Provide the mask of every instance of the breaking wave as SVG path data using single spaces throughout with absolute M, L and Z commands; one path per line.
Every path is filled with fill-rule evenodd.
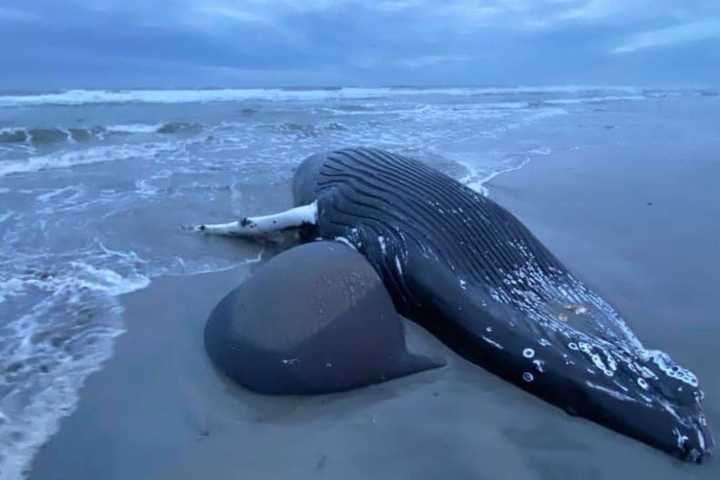
M 100 146 L 87 149 L 42 155 L 30 156 L 26 158 L 0 161 L 0 177 L 12 174 L 34 172 L 51 169 L 62 168 L 105 162 L 109 162 L 143 157 L 152 154 L 175 149 L 170 143 L 149 142 L 133 145 L 120 145 Z
M 55 258 L 48 255 L 24 255 L 16 252 L 12 257 L 0 257 L 0 308 L 14 320 L 0 326 L 0 371 L 5 373 L 0 379 L 0 479 L 21 479 L 34 453 L 58 428 L 60 419 L 71 411 L 77 403 L 80 388 L 89 374 L 99 369 L 112 353 L 113 338 L 122 333 L 121 306 L 115 297 L 148 286 L 149 279 L 135 270 L 130 262 L 132 254 L 98 250 L 85 252 L 84 259 L 75 252 Z
M 46 127 L 22 128 L 0 128 L 0 144 L 29 144 L 35 146 L 40 146 L 65 143 L 80 143 L 95 140 L 105 140 L 108 136 L 117 135 L 150 134 L 195 134 L 203 131 L 203 126 L 197 123 L 183 122 L 170 122 L 158 124 L 126 124 L 80 128 Z
M 523 94 L 555 94 L 584 95 L 590 92 L 602 92 L 610 96 L 622 94 L 631 95 L 642 95 L 643 89 L 636 87 L 550 86 L 546 87 L 521 87 L 422 88 L 396 87 L 372 88 L 347 87 L 319 89 L 218 89 L 196 90 L 70 90 L 61 92 L 20 95 L 0 95 L 0 107 L 17 107 L 47 105 L 68 105 L 138 103 L 172 104 L 180 103 L 238 102 L 251 100 L 270 101 L 317 101 L 337 99 L 368 99 L 389 97 L 438 95 L 453 96 L 489 96 Z

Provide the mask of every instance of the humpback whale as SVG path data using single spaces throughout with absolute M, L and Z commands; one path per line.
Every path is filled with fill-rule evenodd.
M 208 233 L 253 238 L 281 229 L 299 229 L 304 240 L 339 240 L 352 246 L 367 259 L 384 283 L 399 313 L 425 327 L 461 356 L 575 416 L 583 417 L 688 461 L 701 462 L 715 445 L 702 407 L 703 393 L 695 374 L 674 362 L 667 353 L 646 348 L 631 330 L 619 312 L 566 267 L 511 213 L 491 200 L 420 161 L 377 149 L 353 148 L 315 155 L 302 162 L 292 179 L 295 208 L 279 214 L 248 218 L 224 224 L 200 225 L 197 229 Z

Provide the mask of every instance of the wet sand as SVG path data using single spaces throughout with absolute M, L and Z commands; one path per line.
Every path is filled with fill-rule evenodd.
M 410 344 L 418 351 L 449 360 L 447 367 L 344 394 L 304 398 L 260 397 L 226 383 L 210 366 L 202 348 L 202 332 L 207 314 L 220 298 L 249 274 L 247 266 L 226 272 L 159 279 L 146 289 L 123 297 L 128 332 L 117 341 L 114 358 L 82 388 L 80 405 L 36 457 L 30 479 L 119 479 L 438 478 L 593 479 L 638 478 L 671 479 L 720 477 L 720 464 L 716 458 L 703 465 L 689 465 L 590 422 L 570 416 L 455 356 L 422 330 L 409 325 Z M 555 153 L 520 170 L 496 178 L 489 186 L 492 197 L 518 215 L 570 268 L 617 306 L 647 347 L 663 349 L 698 375 L 706 393 L 705 406 L 714 432 L 720 432 L 720 389 L 716 353 L 720 332 L 715 303 L 719 282 L 720 194 L 713 182 L 720 177 L 720 163 L 715 152 L 688 146 L 651 153 L 619 146 Z

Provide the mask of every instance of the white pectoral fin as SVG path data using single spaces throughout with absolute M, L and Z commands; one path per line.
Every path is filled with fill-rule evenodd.
M 233 236 L 242 234 L 241 233 L 239 222 L 236 221 L 234 222 L 218 224 L 203 224 L 198 226 L 194 228 L 194 230 L 209 234 Z
M 299 228 L 304 225 L 315 225 L 317 222 L 317 205 L 315 201 L 312 204 L 296 207 L 281 213 L 266 216 L 246 217 L 239 221 L 219 224 L 204 224 L 194 227 L 193 230 L 209 234 L 250 238 L 266 236 L 281 231 L 295 228 Z

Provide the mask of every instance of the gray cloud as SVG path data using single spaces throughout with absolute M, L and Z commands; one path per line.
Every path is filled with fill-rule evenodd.
M 374 2 L 355 0 L 168 0 L 160 3 L 135 0 L 37 0 L 30 2 L 11 0 L 0 8 L 0 41 L 7 46 L 0 55 L 6 74 L 0 77 L 0 88 L 140 87 L 296 85 L 339 84 L 538 84 L 559 83 L 626 84 L 717 84 L 720 80 L 718 65 L 720 46 L 720 3 L 715 0 L 452 0 L 378 0 Z
M 720 21 L 716 20 L 694 22 L 643 32 L 632 35 L 626 42 L 612 51 L 615 53 L 628 53 L 648 48 L 669 46 L 694 42 L 710 39 L 720 39 Z

